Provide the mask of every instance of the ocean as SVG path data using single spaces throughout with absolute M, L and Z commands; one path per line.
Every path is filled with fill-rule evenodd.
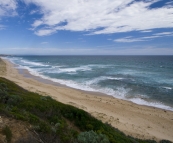
M 156 107 L 173 111 L 173 56 L 15 56 L 6 58 L 16 65 L 18 69 L 26 69 L 33 75 L 37 76 L 74 88 L 83 90 L 103 93 L 117 98 L 126 100 L 131 101 L 138 104 Z

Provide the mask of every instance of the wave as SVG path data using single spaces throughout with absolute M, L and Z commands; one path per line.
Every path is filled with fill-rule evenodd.
M 164 103 L 158 102 L 149 102 L 144 100 L 140 98 L 133 98 L 128 100 L 132 101 L 132 102 L 137 104 L 144 105 L 154 107 L 155 107 L 168 110 L 173 111 L 173 108 L 169 106 L 162 104 Z
M 93 70 L 88 66 L 79 66 L 81 67 L 68 68 L 60 68 L 59 71 L 62 72 L 71 72 L 84 71 L 88 71 Z
M 106 69 L 107 65 L 97 65 L 91 64 L 93 65 L 87 65 L 76 67 L 68 67 L 64 65 L 65 66 L 52 66 L 52 69 L 57 69 L 54 71 L 46 71 L 49 73 L 76 73 L 78 71 L 89 71 L 93 70 L 94 67 L 100 68 L 104 68 L 105 67 Z
M 172 87 L 161 87 L 168 90 L 172 90 Z
M 59 71 L 62 72 L 70 72 L 68 73 L 72 72 L 83 71 L 89 71 L 94 70 L 92 69 L 97 67 L 98 68 L 106 68 L 111 66 L 113 65 L 103 65 L 89 64 L 90 65 L 78 66 L 80 67 L 67 68 L 63 67 L 65 68 L 60 68 Z
M 98 77 L 88 81 L 86 81 L 86 84 L 89 85 L 95 84 L 101 82 L 99 81 L 110 80 L 122 80 L 125 78 L 116 77 L 104 76 L 100 76 L 102 77 Z
M 21 56 L 20 58 L 12 57 L 4 57 L 2 58 L 8 60 L 12 63 L 15 64 L 20 65 L 16 63 L 18 62 L 16 61 L 18 61 L 22 60 Z
M 43 70 L 43 72 L 50 73 L 64 73 L 71 74 L 75 74 L 79 71 L 91 71 L 92 69 L 86 66 L 83 66 L 71 68 L 65 68 L 65 66 L 52 66 L 51 68 L 47 68 Z
M 52 78 L 48 76 L 46 76 L 38 72 L 27 67 L 27 69 L 32 75 L 41 77 L 41 78 L 49 80 L 55 82 L 59 83 L 63 85 L 64 85 L 77 89 L 79 89 L 87 91 L 95 91 L 95 90 L 89 87 L 83 85 L 71 80 L 65 80 L 54 78 Z
M 23 63 L 28 65 L 31 66 L 43 66 L 47 67 L 51 65 L 48 65 L 37 62 L 34 62 L 23 60 L 20 61 L 23 62 Z
M 114 65 L 110 65 L 112 64 L 107 65 L 103 64 L 90 64 L 86 66 L 91 67 L 103 68 L 114 67 L 116 66 Z
M 47 67 L 51 65 L 40 63 L 41 62 L 36 62 L 25 60 L 21 57 L 10 57 L 12 58 L 6 58 L 11 61 L 9 62 L 11 62 L 18 65 L 29 66 L 36 66 Z

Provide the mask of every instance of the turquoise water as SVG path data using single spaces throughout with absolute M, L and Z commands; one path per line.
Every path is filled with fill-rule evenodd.
M 18 65 L 18 69 L 28 69 L 31 74 L 39 76 L 43 78 L 47 79 L 78 89 L 89 91 L 94 91 L 108 94 L 113 96 L 117 98 L 128 100 L 139 104 L 157 107 L 170 110 L 173 110 L 173 56 L 17 56 L 7 58 L 12 62 Z

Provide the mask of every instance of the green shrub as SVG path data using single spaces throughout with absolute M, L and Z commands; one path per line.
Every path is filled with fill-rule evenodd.
M 12 95 L 10 96 L 9 97 L 9 98 L 7 102 L 7 104 L 11 105 L 15 105 L 22 101 L 22 98 L 20 96 L 16 95 Z
M 173 143 L 170 141 L 166 140 L 162 140 L 158 143 Z
M 45 97 L 49 100 L 52 100 L 52 97 L 51 96 L 47 96 Z
M 87 124 L 86 127 L 88 130 L 92 130 L 93 128 L 94 127 L 90 124 Z
M 11 142 L 12 137 L 12 133 L 9 127 L 7 126 L 5 126 L 2 131 L 3 133 L 6 137 L 7 142 Z
M 47 101 L 48 100 L 52 100 L 52 97 L 48 96 L 41 96 L 40 99 L 43 100 Z
M 34 126 L 33 125 L 33 129 L 37 131 L 40 131 L 40 126 L 38 125 Z
M 80 143 L 109 143 L 109 142 L 108 138 L 104 135 L 102 134 L 98 134 L 93 131 L 89 131 L 87 132 L 83 132 L 78 135 L 77 141 Z
M 5 108 L 6 111 L 11 111 L 12 110 L 11 106 L 7 105 Z
M 4 83 L 0 83 L 0 88 L 7 89 L 7 85 Z
M 1 89 L 0 94 L 0 101 L 3 103 L 7 103 L 7 102 L 9 98 L 9 96 L 7 92 Z
M 46 133 L 50 133 L 51 129 L 49 125 L 45 122 L 41 122 L 39 123 L 40 131 L 41 132 Z
M 29 121 L 30 123 L 35 124 L 39 122 L 39 118 L 37 116 L 30 114 L 28 115 Z
M 3 91 L 0 87 L 0 96 L 3 92 Z
M 40 97 L 41 100 L 47 101 L 47 98 L 44 96 Z

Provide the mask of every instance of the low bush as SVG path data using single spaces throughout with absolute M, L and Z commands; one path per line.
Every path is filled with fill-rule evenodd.
M 77 139 L 78 143 L 109 143 L 109 142 L 108 138 L 104 135 L 102 134 L 98 134 L 93 131 L 89 131 L 87 132 L 83 132 L 79 134 Z
M 7 104 L 11 105 L 15 105 L 22 101 L 22 98 L 20 96 L 16 95 L 10 95 L 8 100 L 7 103 Z
M 158 143 L 173 143 L 171 141 L 167 140 L 162 140 Z

